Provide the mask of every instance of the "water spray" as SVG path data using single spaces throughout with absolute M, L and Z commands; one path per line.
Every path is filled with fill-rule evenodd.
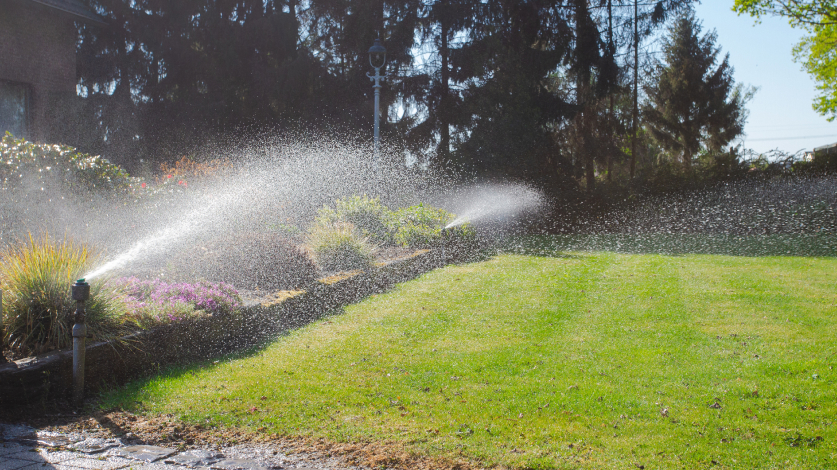
M 84 391 L 84 376 L 87 328 L 85 321 L 85 302 L 89 299 L 90 293 L 90 285 L 83 279 L 79 279 L 72 285 L 71 290 L 72 299 L 76 301 L 76 308 L 74 318 L 74 325 L 72 329 L 73 343 L 73 403 L 75 407 L 79 408 L 83 405 Z

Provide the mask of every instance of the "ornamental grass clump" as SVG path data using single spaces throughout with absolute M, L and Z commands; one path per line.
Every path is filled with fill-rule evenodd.
M 73 282 L 95 265 L 96 258 L 87 247 L 67 240 L 57 241 L 46 235 L 36 240 L 30 233 L 28 241 L 15 245 L 9 245 L 0 252 L 0 285 L 3 291 L 3 330 L 2 343 L 16 358 L 68 347 L 72 344 L 71 329 L 75 303 L 72 299 L 70 289 Z M 91 295 L 85 306 L 88 331 L 94 340 L 108 340 L 126 333 L 131 327 L 122 320 L 127 310 L 121 296 L 104 282 L 91 283 Z
M 456 218 L 454 214 L 439 208 L 419 204 L 419 205 L 403 208 L 393 212 L 388 222 L 395 242 L 402 246 L 416 248 L 429 248 L 442 239 L 442 230 Z M 449 229 L 447 236 L 452 240 L 462 241 L 473 239 L 475 235 L 470 223 L 463 223 Z
M 344 222 L 340 222 L 333 224 L 325 225 L 317 224 L 309 231 L 306 242 L 314 260 L 321 269 L 327 271 L 339 271 L 364 270 L 373 267 L 375 262 L 375 252 L 377 248 L 368 238 L 358 233 L 353 224 Z
M 366 195 L 361 196 L 354 195 L 349 197 L 335 200 L 333 207 L 325 206 L 318 210 L 315 224 L 319 226 L 332 226 L 338 223 L 348 223 L 353 225 L 355 229 L 360 235 L 369 239 L 374 244 L 392 244 L 392 234 L 388 227 L 387 222 L 391 215 L 391 211 L 380 202 L 379 198 L 371 198 Z
M 180 321 L 207 316 L 222 316 L 234 314 L 242 304 L 240 296 L 234 287 L 225 283 L 213 283 L 205 281 L 194 283 L 169 283 L 158 279 L 142 280 L 134 277 L 115 279 L 111 284 L 122 293 L 129 310 L 129 317 L 132 322 L 145 329 Z

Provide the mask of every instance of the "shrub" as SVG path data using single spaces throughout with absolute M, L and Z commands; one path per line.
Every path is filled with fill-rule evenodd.
M 233 165 L 229 161 L 218 159 L 214 159 L 207 162 L 200 162 L 193 160 L 186 156 L 184 156 L 172 165 L 165 163 L 160 164 L 160 170 L 162 174 L 181 179 L 187 177 L 208 177 L 217 176 L 232 171 Z
M 75 303 L 71 297 L 70 289 L 73 282 L 93 266 L 96 260 L 87 247 L 67 241 L 57 242 L 46 236 L 37 240 L 30 235 L 28 241 L 20 245 L 7 247 L 0 254 L 0 282 L 3 292 L 3 343 L 16 357 L 20 357 L 66 347 L 72 344 L 71 329 Z M 92 283 L 90 300 L 86 302 L 86 315 L 89 332 L 95 340 L 106 340 L 125 333 L 128 326 L 120 320 L 126 312 L 126 306 L 119 294 L 103 282 Z
M 381 204 L 378 198 L 371 198 L 365 195 L 361 196 L 354 195 L 350 197 L 334 200 L 334 207 L 325 206 L 318 211 L 315 223 L 321 226 L 332 226 L 339 223 L 348 223 L 353 225 L 360 235 L 367 238 L 374 243 L 383 244 L 392 243 L 392 235 L 386 224 L 392 213 L 388 208 Z
M 420 204 L 418 205 L 400 209 L 393 213 L 389 221 L 390 230 L 394 233 L 394 239 L 399 245 L 417 248 L 426 248 L 441 239 L 441 232 L 444 227 L 455 219 L 454 215 L 442 209 Z
M 111 284 L 123 294 L 129 311 L 128 318 L 142 328 L 151 328 L 156 326 L 206 315 L 231 315 L 241 306 L 241 300 L 236 290 L 230 284 L 205 282 L 193 283 L 168 283 L 159 279 L 144 280 L 131 277 L 114 280 Z
M 127 191 L 138 184 L 138 180 L 132 178 L 120 167 L 100 157 L 77 152 L 74 148 L 68 146 L 32 143 L 23 139 L 15 139 L 8 131 L 0 141 L 0 188 L 13 189 L 24 183 L 25 178 L 36 178 L 39 185 L 46 186 L 57 183 L 72 188 L 78 188 L 105 193 Z
M 374 266 L 376 247 L 365 237 L 357 233 L 354 226 L 349 223 L 340 222 L 330 225 L 316 224 L 309 233 L 306 240 L 308 246 L 316 262 L 321 269 L 328 271 L 336 271 L 366 269 Z

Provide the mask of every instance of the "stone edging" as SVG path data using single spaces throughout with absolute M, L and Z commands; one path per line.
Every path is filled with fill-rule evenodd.
M 167 365 L 208 359 L 265 343 L 283 332 L 299 327 L 316 320 L 329 312 L 373 294 L 383 292 L 400 282 L 407 281 L 444 264 L 438 252 L 425 250 L 406 258 L 363 272 L 350 273 L 342 276 L 320 279 L 301 291 L 295 291 L 276 301 L 252 304 L 242 308 L 238 315 L 202 318 L 192 321 L 168 325 L 152 330 L 142 331 L 116 342 L 100 342 L 87 345 L 85 376 L 86 389 L 91 392 L 106 386 L 124 383 L 128 380 L 152 373 Z M 45 354 L 0 365 L 0 406 L 35 403 L 46 400 L 68 397 L 72 387 L 72 351 L 55 351 Z

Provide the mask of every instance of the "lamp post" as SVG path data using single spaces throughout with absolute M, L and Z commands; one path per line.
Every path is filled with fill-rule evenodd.
M 375 98 L 374 107 L 374 158 L 373 163 L 377 167 L 377 158 L 380 138 L 379 121 L 380 93 L 381 85 L 380 80 L 386 77 L 386 74 L 380 75 L 380 69 L 385 65 L 386 57 L 386 50 L 382 44 L 380 38 L 376 38 L 372 46 L 368 51 L 370 64 L 375 70 L 375 75 L 365 74 L 375 83 L 373 84 Z
M 86 346 L 87 327 L 85 323 L 85 302 L 89 299 L 90 293 L 90 285 L 83 279 L 79 279 L 72 285 L 71 289 L 72 299 L 76 301 L 76 306 L 74 322 L 75 323 L 72 329 L 73 345 L 73 402 L 76 407 L 80 407 L 83 403 L 85 358 Z

